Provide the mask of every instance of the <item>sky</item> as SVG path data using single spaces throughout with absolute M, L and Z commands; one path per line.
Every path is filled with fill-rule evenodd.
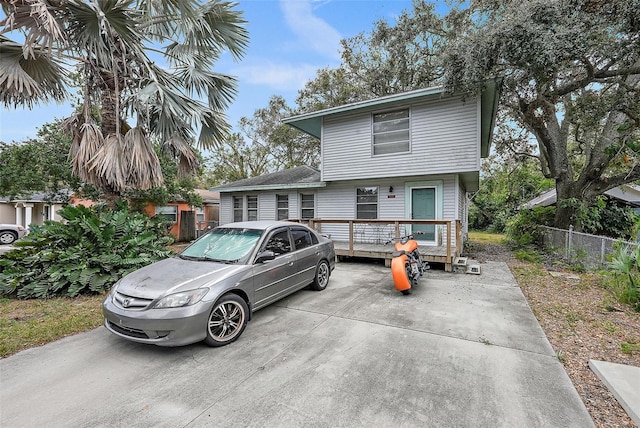
M 402 11 L 411 8 L 411 0 L 240 0 L 236 9 L 243 11 L 250 37 L 250 44 L 242 60 L 234 63 L 230 55 L 224 55 L 213 70 L 234 76 L 238 79 L 238 93 L 234 102 L 226 112 L 230 124 L 236 129 L 240 117 L 251 117 L 256 109 L 267 107 L 270 96 L 281 94 L 293 107 L 298 90 L 302 89 L 307 81 L 314 78 L 317 70 L 326 67 L 336 68 L 340 63 L 340 40 L 354 36 L 362 32 L 370 32 L 375 22 L 381 19 L 393 24 Z M 70 115 L 71 109 L 69 104 L 58 105 L 51 104 L 36 106 L 31 109 L 12 109 L 0 108 L 0 141 L 8 143 L 36 137 L 37 128 L 45 124 Z

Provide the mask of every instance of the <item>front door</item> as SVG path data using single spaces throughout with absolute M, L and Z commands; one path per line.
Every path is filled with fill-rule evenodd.
M 411 219 L 426 219 L 431 220 L 436 218 L 437 207 L 436 206 L 436 187 L 425 187 L 421 188 L 411 188 Z M 412 233 L 423 232 L 419 236 L 417 233 L 414 238 L 418 240 L 423 244 L 436 244 L 436 225 L 412 225 Z

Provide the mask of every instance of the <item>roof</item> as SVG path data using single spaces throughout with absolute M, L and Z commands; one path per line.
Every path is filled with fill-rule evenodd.
M 325 187 L 326 183 L 320 181 L 320 173 L 317 169 L 307 166 L 299 166 L 293 168 L 287 169 L 272 173 L 240 180 L 209 189 L 211 191 L 216 191 L 221 193 L 230 192 L 261 190 L 295 189 Z
M 194 189 L 194 192 L 201 196 L 203 200 L 204 203 L 219 203 L 220 197 L 220 196 L 219 192 L 213 192 L 209 190 L 205 189 Z
M 6 202 L 4 203 L 13 202 L 36 203 L 46 202 L 44 203 L 64 203 L 68 202 L 73 193 L 70 189 L 62 189 L 57 192 L 38 192 L 27 195 L 17 196 L 13 198 L 9 198 L 8 196 L 0 196 L 0 202 Z
M 640 186 L 630 183 L 628 184 L 624 184 L 603 193 L 610 197 L 632 205 L 640 207 Z M 521 208 L 529 209 L 537 207 L 544 207 L 554 205 L 557 201 L 556 188 L 549 189 L 521 206 Z
M 349 113 L 361 110 L 372 110 L 381 106 L 390 106 L 417 100 L 439 98 L 447 96 L 442 86 L 436 86 L 372 99 L 295 116 L 283 120 L 283 122 L 320 140 L 323 120 L 326 117 L 344 113 Z M 485 82 L 485 87 L 480 95 L 481 109 L 481 157 L 488 157 L 498 104 L 501 79 L 496 79 Z

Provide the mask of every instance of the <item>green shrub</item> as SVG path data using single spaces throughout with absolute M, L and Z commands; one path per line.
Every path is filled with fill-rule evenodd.
M 621 303 L 628 304 L 637 311 L 640 311 L 640 245 L 633 248 L 621 245 L 617 249 L 615 254 L 609 264 L 612 270 L 613 280 L 609 288 L 614 294 L 617 300 Z
M 4 254 L 0 259 L 0 295 L 14 295 L 20 298 L 43 298 L 57 296 L 76 296 L 82 293 L 104 293 L 122 276 L 145 265 L 169 256 L 172 252 L 165 247 L 173 240 L 165 234 L 165 226 L 159 221 L 148 217 L 144 214 L 130 211 L 126 204 L 120 203 L 113 209 L 99 207 L 67 206 L 58 212 L 65 222 L 48 221 L 42 226 L 37 226 L 24 238 L 15 244 L 17 248 Z
M 533 244 L 537 244 L 541 242 L 542 237 L 539 225 L 553 225 L 555 213 L 555 207 L 537 207 L 532 209 L 522 209 L 513 217 L 507 223 L 506 232 L 507 238 L 517 246 L 522 247 Z
M 513 254 L 516 259 L 522 261 L 532 263 L 541 263 L 542 259 L 541 255 L 533 249 L 522 248 L 522 249 L 515 250 Z

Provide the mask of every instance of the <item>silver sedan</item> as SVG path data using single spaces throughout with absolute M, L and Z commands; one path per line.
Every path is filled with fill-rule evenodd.
M 203 341 L 211 346 L 222 346 L 235 341 L 243 332 L 254 311 L 308 286 L 317 291 L 325 289 L 335 265 L 335 253 L 332 241 L 304 225 L 290 222 L 257 221 L 233 223 L 213 229 L 175 256 L 152 264 L 131 273 L 116 283 L 103 303 L 105 327 L 113 333 L 127 340 L 164 346 L 178 346 Z

